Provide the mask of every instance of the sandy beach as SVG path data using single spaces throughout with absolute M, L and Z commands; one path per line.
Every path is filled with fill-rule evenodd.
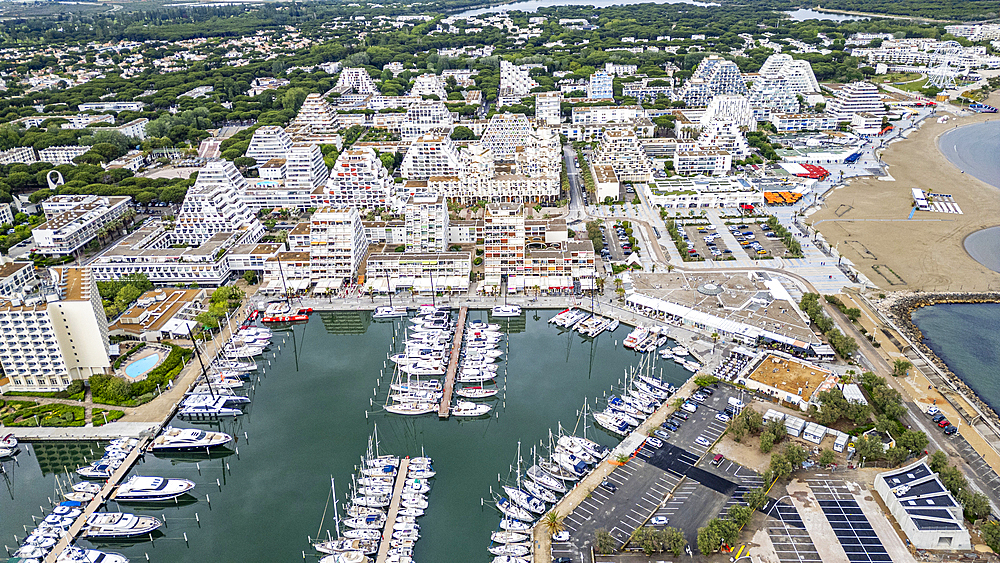
M 938 123 L 936 118 L 929 118 L 905 140 L 893 143 L 882 154 L 882 160 L 889 165 L 888 172 L 895 181 L 881 181 L 874 178 L 858 179 L 829 193 L 822 209 L 810 215 L 805 222 L 814 226 L 874 283 L 887 290 L 960 291 L 1000 290 L 1000 275 L 979 264 L 964 250 L 963 241 L 968 235 L 981 229 L 1000 225 L 1000 190 L 958 170 L 938 149 L 937 140 L 940 135 L 958 126 L 1000 118 L 999 114 L 981 114 Z M 953 195 L 964 214 L 917 212 L 908 220 L 912 207 L 912 188 Z M 1000 93 L 994 93 L 987 103 L 1000 104 Z

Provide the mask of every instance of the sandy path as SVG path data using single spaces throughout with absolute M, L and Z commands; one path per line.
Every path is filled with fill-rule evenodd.
M 828 194 L 823 208 L 807 218 L 807 223 L 812 224 L 874 283 L 885 289 L 939 291 L 1000 290 L 1000 274 L 987 269 L 971 258 L 962 246 L 965 237 L 978 230 L 1000 224 L 1000 190 L 967 174 L 963 174 L 942 155 L 937 147 L 937 137 L 956 126 L 1000 118 L 997 114 L 983 114 L 949 121 L 941 125 L 935 118 L 929 119 L 906 140 L 894 143 L 883 152 L 882 159 L 889 164 L 888 172 L 896 181 L 882 181 L 872 178 L 859 179 Z M 907 220 L 912 206 L 912 188 L 953 194 L 964 214 L 917 212 L 911 220 Z M 994 93 L 988 103 L 1000 104 L 1000 93 Z

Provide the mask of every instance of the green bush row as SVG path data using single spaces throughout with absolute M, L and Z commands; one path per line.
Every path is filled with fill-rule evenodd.
M 137 346 L 134 347 L 123 355 L 119 356 L 113 363 L 113 369 L 118 370 L 123 362 L 125 360 L 131 356 L 139 350 L 145 347 L 146 343 L 141 341 Z

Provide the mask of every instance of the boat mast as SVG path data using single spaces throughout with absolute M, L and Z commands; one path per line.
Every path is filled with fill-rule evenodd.
M 193 336 L 190 323 L 187 325 L 189 337 L 191 339 L 195 352 L 197 358 L 201 367 L 202 375 L 205 379 L 210 392 L 210 396 L 214 399 L 216 398 L 204 364 L 202 360 L 198 346 Z
M 334 517 L 336 533 L 338 538 L 341 536 L 339 524 L 338 501 L 336 495 L 335 481 L 333 476 L 331 474 L 331 495 L 333 496 L 334 504 Z
M 287 287 L 281 264 L 280 251 L 275 257 L 278 265 L 279 273 L 282 284 L 282 287 L 285 298 L 286 303 L 291 309 L 290 296 Z

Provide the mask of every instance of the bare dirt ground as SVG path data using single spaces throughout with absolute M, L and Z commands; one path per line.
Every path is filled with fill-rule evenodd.
M 896 181 L 880 181 L 874 178 L 859 179 L 830 193 L 822 209 L 809 216 L 806 222 L 813 225 L 874 283 L 887 290 L 968 291 L 1000 290 L 1000 274 L 987 269 L 971 258 L 963 247 L 963 240 L 973 232 L 1000 224 L 1000 193 L 996 188 L 962 172 L 945 158 L 937 148 L 938 137 L 954 127 L 999 118 L 991 113 L 948 120 L 942 124 L 932 117 L 905 140 L 893 143 L 882 153 L 882 159 L 889 164 L 888 172 Z M 953 194 L 964 214 L 918 212 L 908 221 L 912 205 L 911 188 Z M 987 103 L 1000 103 L 1000 93 L 993 93 Z

